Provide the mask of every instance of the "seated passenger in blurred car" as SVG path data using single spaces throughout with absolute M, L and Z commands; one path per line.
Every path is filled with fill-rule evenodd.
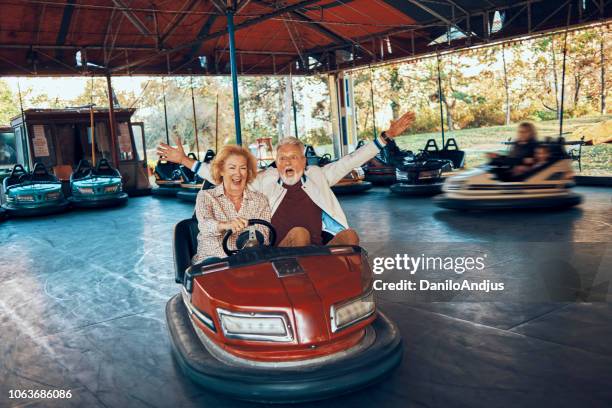
M 239 232 L 247 226 L 249 219 L 260 219 L 270 222 L 271 218 L 271 213 L 268 200 L 262 193 L 250 190 L 248 186 L 257 176 L 256 158 L 245 148 L 237 145 L 226 145 L 220 149 L 211 165 L 211 176 L 217 186 L 212 189 L 200 191 L 196 199 L 195 214 L 198 220 L 199 231 L 197 252 L 192 261 L 196 263 L 212 258 L 221 258 L 226 256 L 222 246 L 222 239 L 228 229 L 234 232 L 228 243 L 228 247 L 234 249 Z M 267 242 L 269 232 L 267 228 L 257 225 L 256 227 L 264 236 Z
M 506 155 L 502 155 L 495 153 L 489 153 L 488 156 L 491 160 L 491 165 L 519 165 L 523 163 L 526 158 L 532 158 L 537 144 L 537 130 L 534 124 L 529 122 L 523 122 L 518 125 L 515 139 L 511 149 Z
M 549 147 L 545 145 L 539 145 L 534 149 L 534 158 L 528 158 L 524 159 L 523 163 L 518 165 L 514 167 L 512 171 L 514 176 L 520 176 L 525 174 L 529 172 L 535 171 L 539 168 L 542 167 L 548 163 L 551 157 Z

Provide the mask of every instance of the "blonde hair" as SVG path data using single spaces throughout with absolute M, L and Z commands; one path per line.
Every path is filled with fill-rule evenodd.
M 278 150 L 283 146 L 287 145 L 298 146 L 303 153 L 305 151 L 305 147 L 304 145 L 298 138 L 294 137 L 286 137 L 279 140 L 275 148 L 275 153 L 279 154 L 278 153 Z
M 237 145 L 224 145 L 219 151 L 212 162 L 211 170 L 213 181 L 218 185 L 222 183 L 222 178 L 221 174 L 225 163 L 229 157 L 234 155 L 244 157 L 247 162 L 247 184 L 250 184 L 254 180 L 257 175 L 257 163 L 256 159 L 253 155 L 247 148 Z

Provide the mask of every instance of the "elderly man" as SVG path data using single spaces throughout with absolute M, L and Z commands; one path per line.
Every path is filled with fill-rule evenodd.
M 280 239 L 278 246 L 289 246 L 322 245 L 325 237 L 329 238 L 327 245 L 359 245 L 358 233 L 349 228 L 346 217 L 331 187 L 352 170 L 373 158 L 384 146 L 389 138 L 393 138 L 404 132 L 414 120 L 414 113 L 408 112 L 391 124 L 388 130 L 373 142 L 365 145 L 346 156 L 323 167 L 307 166 L 302 142 L 292 137 L 281 139 L 276 147 L 276 168 L 269 168 L 258 175 L 250 188 L 266 195 L 271 208 L 272 222 Z M 162 143 L 158 148 L 158 154 L 162 160 L 179 163 L 191 169 L 203 178 L 212 182 L 209 164 L 199 162 L 188 157 L 183 150 L 181 142 L 177 139 L 177 147 L 172 147 Z

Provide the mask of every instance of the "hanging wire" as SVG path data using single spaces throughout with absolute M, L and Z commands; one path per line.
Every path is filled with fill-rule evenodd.
M 294 124 L 294 129 L 295 137 L 299 139 L 298 133 L 297 118 L 297 112 L 295 99 L 293 85 L 291 70 L 290 68 L 289 82 L 292 101 L 293 118 Z
M 20 82 L 18 78 L 17 83 L 19 99 L 20 109 L 22 124 L 26 142 L 29 138 L 28 137 L 28 131 L 25 116 L 23 105 L 23 100 L 20 86 Z M 29 170 L 29 166 L 26 162 L 26 169 Z
M 195 101 L 193 83 L 193 74 L 191 74 L 190 77 L 190 84 L 191 94 L 192 104 L 193 118 L 194 130 L 196 149 L 196 156 L 199 161 L 199 151 L 200 153 L 197 123 Z
M 560 110 L 559 121 L 559 137 L 562 137 L 563 133 L 564 108 L 565 88 L 566 65 L 567 45 L 567 39 L 571 16 L 572 4 L 570 3 L 568 7 L 568 12 L 566 28 L 564 38 L 563 54 L 562 71 L 561 96 Z
M 442 86 L 441 79 L 440 61 L 440 57 L 439 53 L 436 53 L 437 69 L 438 96 L 439 100 L 440 112 L 441 134 L 442 138 L 442 147 L 444 147 L 445 142 L 444 123 L 443 100 Z
M 373 135 L 375 140 L 377 138 L 376 117 L 376 113 L 374 101 L 373 77 L 373 69 L 374 68 L 370 67 L 370 95 L 372 112 L 373 128 Z
M 90 102 L 89 106 L 90 114 L 90 118 L 91 140 L 91 146 L 92 164 L 94 167 L 96 162 L 95 159 L 95 127 L 94 112 L 93 108 L 94 104 L 93 102 L 94 82 L 94 77 L 92 74 L 91 78 L 90 95 Z
M 164 113 L 165 130 L 166 138 L 166 144 L 170 145 L 169 136 L 168 119 L 167 112 L 166 95 L 164 77 L 161 78 L 162 84 L 163 105 Z
M 218 140 L 219 120 L 219 96 L 217 92 L 216 99 L 216 103 L 215 122 L 215 152 L 218 152 Z

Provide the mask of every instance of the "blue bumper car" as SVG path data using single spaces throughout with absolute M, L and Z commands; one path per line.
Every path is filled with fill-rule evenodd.
M 31 173 L 26 172 L 22 166 L 18 164 L 14 166 L 9 177 L 5 178 L 3 182 L 3 189 L 5 197 L 5 202 L 1 207 L 8 215 L 12 216 L 21 217 L 44 215 L 65 211 L 69 204 L 62 192 L 61 182 L 54 176 L 48 172 L 45 166 L 41 163 L 37 163 Z
M 120 172 L 109 165 L 107 159 L 101 159 L 96 167 L 92 168 L 90 164 L 86 159 L 81 161 L 71 176 L 71 194 L 70 201 L 73 206 L 81 208 L 99 208 L 123 205 L 127 202 L 128 196 L 123 190 L 122 180 Z

